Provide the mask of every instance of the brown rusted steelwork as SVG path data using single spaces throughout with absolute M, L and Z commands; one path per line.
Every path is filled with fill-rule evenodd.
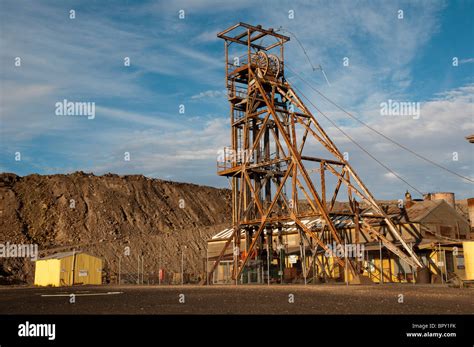
M 347 236 L 335 226 L 334 219 L 341 215 L 350 216 L 358 229 L 365 230 L 383 242 L 387 248 L 413 267 L 423 267 L 421 261 L 400 235 L 393 223 L 376 201 L 362 181 L 285 78 L 284 69 L 284 45 L 290 38 L 267 29 L 243 23 L 239 23 L 218 34 L 225 41 L 226 73 L 226 83 L 230 105 L 231 147 L 225 150 L 218 162 L 218 175 L 231 178 L 232 194 L 232 221 L 234 231 L 208 274 L 209 279 L 233 240 L 234 262 L 232 277 L 236 284 L 250 258 L 261 256 L 255 251 L 256 245 L 264 241 L 271 243 L 272 231 L 290 220 L 297 226 L 307 240 L 311 240 L 322 250 L 328 251 L 328 244 L 334 242 L 343 246 Z M 353 193 L 372 208 L 371 218 L 383 219 L 389 230 L 401 244 L 400 249 L 367 222 L 352 195 Z M 351 203 L 351 213 L 338 214 L 333 210 L 341 185 L 347 186 L 348 199 Z M 334 257 L 334 263 L 347 268 L 356 280 L 359 274 L 354 260 Z M 317 231 L 305 225 L 304 218 L 317 216 L 324 221 L 324 226 Z M 249 238 L 244 253 L 240 249 L 240 241 L 243 234 Z M 260 237 L 265 230 L 267 238 Z M 310 138 L 315 142 L 308 145 Z

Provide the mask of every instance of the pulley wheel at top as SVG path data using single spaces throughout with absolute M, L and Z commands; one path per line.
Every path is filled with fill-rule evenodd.
M 265 52 L 263 51 L 258 51 L 258 53 L 252 55 L 252 63 L 254 66 L 257 72 L 257 76 L 261 78 L 267 74 L 269 65 L 269 58 Z
M 268 54 L 269 64 L 269 68 L 267 72 L 269 74 L 274 77 L 278 77 L 281 71 L 281 64 L 280 60 L 276 55 L 272 54 L 270 54 L 269 56 Z

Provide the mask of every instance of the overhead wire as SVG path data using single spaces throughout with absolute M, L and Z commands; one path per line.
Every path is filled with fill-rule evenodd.
M 312 68 L 313 72 L 317 70 L 312 63 L 307 52 L 305 48 L 301 42 L 294 33 L 282 27 L 280 27 L 274 32 L 276 32 L 280 31 L 285 32 L 293 36 L 301 48 L 308 62 Z
M 371 158 L 397 178 L 406 184 L 414 190 L 420 194 L 423 195 L 421 191 L 411 184 L 406 180 L 385 164 L 379 160 L 356 141 L 343 130 L 334 122 L 327 116 L 307 97 L 298 88 L 293 87 L 298 90 L 301 95 L 321 114 L 337 129 L 352 142 Z M 281 27 L 276 31 L 280 31 L 288 33 L 293 36 L 301 48 L 308 62 L 314 71 L 316 71 L 316 69 L 312 63 L 307 52 L 305 48 L 301 42 L 294 33 Z M 294 72 L 287 64 L 285 64 L 298 78 L 302 79 L 299 75 Z
M 337 129 L 352 142 L 365 153 L 371 158 L 401 181 L 421 195 L 424 193 L 410 183 L 404 178 L 397 173 L 373 155 L 367 150 L 348 134 L 321 110 L 304 94 L 301 90 L 294 86 L 291 86 L 303 97 L 325 118 Z
M 286 62 L 285 67 L 289 69 L 295 76 L 301 80 L 327 101 L 347 115 L 369 129 L 393 144 L 399 147 L 417 157 L 439 168 L 464 180 L 474 183 L 474 180 L 468 177 L 462 175 L 422 155 L 384 134 L 360 119 L 346 110 L 334 101 L 330 99 L 290 67 Z M 304 46 L 294 33 L 282 27 L 276 30 L 279 31 L 283 31 L 293 36 L 301 48 L 308 62 L 314 71 L 316 70 Z M 364 149 L 364 151 L 374 159 L 376 158 Z M 378 162 L 384 165 L 385 169 L 389 167 L 379 161 Z M 313 106 L 315 105 L 310 100 L 306 98 Z M 359 145 L 360 148 L 363 148 Z
M 390 142 L 421 159 L 460 178 L 474 183 L 474 180 L 460 174 L 430 159 L 418 153 L 404 145 L 384 134 L 352 114 L 346 110 L 341 106 L 326 96 L 305 79 L 290 67 L 287 65 L 285 65 L 291 72 L 327 101 L 347 115 L 369 129 Z

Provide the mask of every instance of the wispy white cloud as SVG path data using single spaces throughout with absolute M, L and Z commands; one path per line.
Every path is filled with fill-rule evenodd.
M 196 37 L 196 41 L 203 43 L 215 42 L 219 40 L 219 39 L 216 34 L 222 30 L 222 28 L 214 28 L 216 29 L 203 31 Z
M 474 58 L 465 58 L 467 59 L 463 59 L 459 60 L 459 64 L 461 64 L 474 63 Z
M 474 105 L 474 85 L 467 85 L 444 93 L 422 103 L 419 120 L 412 117 L 373 115 L 368 123 L 372 127 L 407 147 L 428 158 L 468 177 L 472 175 L 474 159 L 471 146 L 464 137 L 474 131 L 473 113 Z M 448 173 L 423 161 L 384 139 L 367 128 L 353 121 L 350 126 L 342 126 L 343 130 L 379 159 L 421 190 L 427 192 L 443 188 L 449 190 L 463 192 L 469 191 L 473 192 L 471 185 Z M 382 183 L 377 177 L 381 175 L 386 178 L 396 178 L 359 150 L 353 144 L 333 126 L 328 126 L 326 130 L 343 151 L 349 151 L 352 164 L 369 183 L 369 187 L 379 187 Z M 394 180 L 394 187 L 404 187 L 404 183 Z
M 122 121 L 126 124 L 130 124 L 142 126 L 151 126 L 155 127 L 159 129 L 174 130 L 181 128 L 181 125 L 177 122 L 175 118 L 167 114 L 155 114 L 155 116 L 147 116 L 134 112 L 123 111 L 123 110 L 106 107 L 100 107 L 100 106 L 96 108 L 96 113 L 98 118 L 106 118 L 110 120 L 118 121 Z
M 390 180 L 394 180 L 398 179 L 396 175 L 395 174 L 391 172 L 388 172 L 383 175 L 383 176 L 388 179 Z
M 196 100 L 203 99 L 218 98 L 222 98 L 224 101 L 224 96 L 227 95 L 226 90 L 207 90 L 191 96 L 191 99 Z

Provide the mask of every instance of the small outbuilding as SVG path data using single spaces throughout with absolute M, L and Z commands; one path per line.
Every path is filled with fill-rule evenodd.
M 79 251 L 57 253 L 46 257 L 41 258 L 36 261 L 35 272 L 35 277 L 34 284 L 38 286 L 52 286 L 56 287 L 63 286 L 69 286 L 79 284 L 89 284 L 98 285 L 102 284 L 102 259 Z

